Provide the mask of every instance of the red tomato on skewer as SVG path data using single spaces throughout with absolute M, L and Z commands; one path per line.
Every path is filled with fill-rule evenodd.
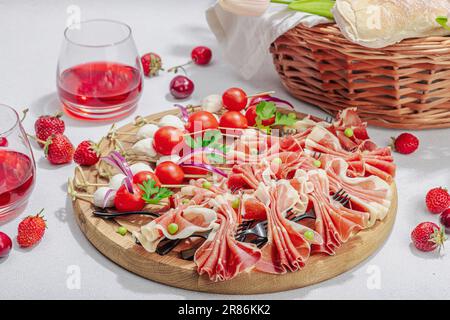
M 155 172 L 155 173 L 159 180 L 162 184 L 180 184 L 183 182 L 184 178 L 184 172 L 182 168 L 177 164 L 171 161 L 166 161 L 161 163 L 156 167 Z
M 222 98 L 223 106 L 227 109 L 231 111 L 239 111 L 244 109 L 247 105 L 248 101 L 247 94 L 242 89 L 238 88 L 230 88 L 223 93 Z
M 139 211 L 143 209 L 146 203 L 142 198 L 142 190 L 135 184 L 133 184 L 133 193 L 129 192 L 125 185 L 123 185 L 117 190 L 116 195 L 114 200 L 114 204 L 116 208 L 119 212 L 134 211 Z
M 227 111 L 221 116 L 220 121 L 220 126 L 222 131 L 229 131 L 223 128 L 230 128 L 230 133 L 235 134 L 239 134 L 241 130 L 236 130 L 236 132 L 235 133 L 233 129 L 245 129 L 249 126 L 248 125 L 246 117 L 239 112 L 235 111 Z
M 205 111 L 198 111 L 193 113 L 189 116 L 188 121 L 186 125 L 186 129 L 191 133 L 200 131 L 218 129 L 219 125 L 219 124 L 216 118 L 211 112 Z
M 184 135 L 182 131 L 178 128 L 171 126 L 163 126 L 156 131 L 154 135 L 153 146 L 156 152 L 162 155 L 171 155 L 174 149 L 181 144 L 184 140 Z
M 133 183 L 137 184 L 137 185 L 141 184 L 142 185 L 144 181 L 153 180 L 156 182 L 155 186 L 161 186 L 161 183 L 158 178 L 153 172 L 149 171 L 143 171 L 136 173 L 133 177 Z

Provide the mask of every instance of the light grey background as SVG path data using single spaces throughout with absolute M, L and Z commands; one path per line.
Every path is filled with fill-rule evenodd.
M 196 83 L 196 90 L 189 102 L 195 103 L 208 94 L 219 93 L 232 86 L 242 86 L 248 93 L 271 89 L 276 90 L 279 97 L 291 99 L 281 85 L 270 62 L 255 80 L 246 82 L 239 78 L 221 58 L 220 51 L 205 22 L 204 11 L 212 1 L 197 0 L 83 1 L 24 1 L 12 1 L 0 0 L 0 101 L 20 109 L 28 107 L 32 110 L 25 123 L 26 129 L 32 134 L 34 120 L 41 114 L 54 112 L 58 107 L 55 95 L 55 72 L 58 53 L 67 16 L 67 7 L 73 3 L 81 8 L 82 19 L 107 18 L 123 21 L 131 26 L 140 52 L 154 51 L 162 56 L 166 67 L 186 61 L 194 45 L 208 45 L 214 50 L 214 61 L 210 67 L 189 67 L 189 75 Z M 130 273 L 111 262 L 103 256 L 88 242 L 75 223 L 70 202 L 65 195 L 66 179 L 72 174 L 74 165 L 55 167 L 48 164 L 40 149 L 34 148 L 38 168 L 37 185 L 26 210 L 20 215 L 34 214 L 44 206 L 49 227 L 42 242 L 32 250 L 22 250 L 15 246 L 8 259 L 0 260 L 0 300 L 24 298 L 101 299 L 189 299 L 240 298 L 192 292 L 157 284 Z M 356 268 L 331 280 L 303 289 L 267 295 L 251 296 L 247 298 L 290 299 L 376 299 L 413 298 L 417 299 L 450 298 L 450 252 L 445 256 L 419 253 L 410 246 L 410 232 L 417 223 L 427 220 L 437 221 L 437 217 L 427 213 L 424 204 L 424 195 L 431 187 L 450 184 L 450 130 L 416 131 L 421 141 L 420 151 L 410 156 L 395 155 L 398 171 L 399 210 L 394 229 L 386 244 L 371 258 Z M 134 115 L 158 112 L 173 105 L 167 94 L 171 75 L 163 73 L 159 78 L 146 79 L 143 97 L 135 114 L 117 124 L 126 124 Z M 109 124 L 88 124 L 66 118 L 67 134 L 75 145 L 87 138 L 98 140 L 107 130 Z M 68 268 L 72 265 L 79 266 L 81 273 L 81 288 L 73 290 L 67 288 Z M 400 132 L 370 127 L 370 134 L 379 145 L 386 145 L 390 137 Z M 374 269 L 380 271 L 381 289 L 370 289 L 367 284 Z M 20 217 L 0 226 L 0 230 L 14 237 Z M 318 109 L 296 102 L 298 110 L 317 115 L 323 115 Z

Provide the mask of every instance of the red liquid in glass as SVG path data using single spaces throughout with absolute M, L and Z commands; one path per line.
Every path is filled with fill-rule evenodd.
M 8 150 L 0 150 L 0 209 L 3 207 L 9 207 L 16 203 L 21 202 L 30 194 L 34 183 L 34 167 L 30 158 L 22 153 Z
M 92 109 L 92 113 L 108 114 L 109 108 L 113 114 L 122 108 L 127 108 L 136 103 L 140 95 L 142 88 L 142 81 L 140 71 L 134 67 L 118 63 L 108 62 L 91 62 L 72 67 L 62 72 L 58 82 L 58 92 L 61 100 L 69 107 L 82 108 L 85 110 Z

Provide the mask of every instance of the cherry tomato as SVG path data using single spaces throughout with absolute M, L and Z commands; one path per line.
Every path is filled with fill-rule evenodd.
M 180 146 L 181 149 L 181 144 L 184 140 L 184 135 L 182 131 L 178 128 L 171 126 L 164 126 L 155 131 L 153 142 L 153 146 L 156 152 L 163 155 L 171 155 L 175 147 Z
M 123 185 L 117 190 L 116 195 L 114 200 L 114 204 L 116 208 L 119 212 L 134 211 L 139 211 L 143 209 L 146 203 L 142 198 L 142 190 L 135 184 L 133 184 L 133 193 L 130 193 L 127 189 L 125 185 Z
M 190 160 L 185 160 L 187 161 L 183 163 L 187 165 L 194 163 L 203 163 L 207 164 L 210 162 L 205 154 L 200 154 L 200 153 L 192 156 Z M 185 174 L 200 174 L 198 175 L 206 174 L 209 172 L 208 170 L 192 166 L 183 166 L 182 168 Z
M 178 165 L 171 161 L 166 161 L 161 163 L 156 167 L 155 172 L 156 176 L 158 177 L 160 182 L 163 184 L 180 184 L 183 182 L 184 178 L 184 172 L 182 168 Z
M 219 124 L 216 118 L 211 112 L 205 111 L 198 111 L 193 113 L 189 116 L 186 128 L 189 132 L 195 132 L 212 129 L 218 129 L 219 125 Z
M 258 105 L 251 105 L 246 111 L 245 116 L 247 120 L 249 126 L 254 126 L 256 123 L 256 116 L 257 118 L 256 107 Z M 275 116 L 271 118 L 270 119 L 262 120 L 262 125 L 267 126 L 268 126 L 272 125 L 275 121 Z
M 266 219 L 266 210 L 263 204 L 260 202 L 254 199 L 249 199 L 244 202 L 245 215 L 244 216 L 245 219 L 259 220 L 263 220 Z
M 158 178 L 153 172 L 149 171 L 143 171 L 136 173 L 133 177 L 133 183 L 139 185 L 139 184 L 142 185 L 145 181 L 152 180 L 153 180 L 157 183 L 154 185 L 159 186 L 161 186 L 161 183 Z
M 235 111 L 227 111 L 221 116 L 220 121 L 220 127 L 224 128 L 239 129 L 245 129 L 249 126 L 248 125 L 246 117 L 239 112 Z
M 247 106 L 248 100 L 247 95 L 242 89 L 238 88 L 230 88 L 223 93 L 222 98 L 223 106 L 227 109 L 231 111 L 239 111 L 243 109 Z
M 212 56 L 212 52 L 211 49 L 205 46 L 198 46 L 193 49 L 191 53 L 191 57 L 195 64 L 200 65 L 204 65 L 208 64 L 211 60 Z

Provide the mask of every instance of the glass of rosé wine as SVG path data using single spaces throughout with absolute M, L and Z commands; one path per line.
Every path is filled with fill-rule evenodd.
M 21 124 L 18 113 L 13 108 L 6 105 L 0 104 L 0 219 L 6 218 L 11 213 L 25 203 L 28 199 L 34 186 L 36 168 L 32 151 L 26 134 Z
M 111 120 L 126 116 L 134 110 L 140 98 L 143 86 L 141 62 L 132 35 L 131 27 L 118 21 L 98 19 L 84 21 L 67 27 L 64 33 L 64 38 L 57 66 L 57 83 L 58 95 L 66 113 L 79 119 L 92 120 Z

